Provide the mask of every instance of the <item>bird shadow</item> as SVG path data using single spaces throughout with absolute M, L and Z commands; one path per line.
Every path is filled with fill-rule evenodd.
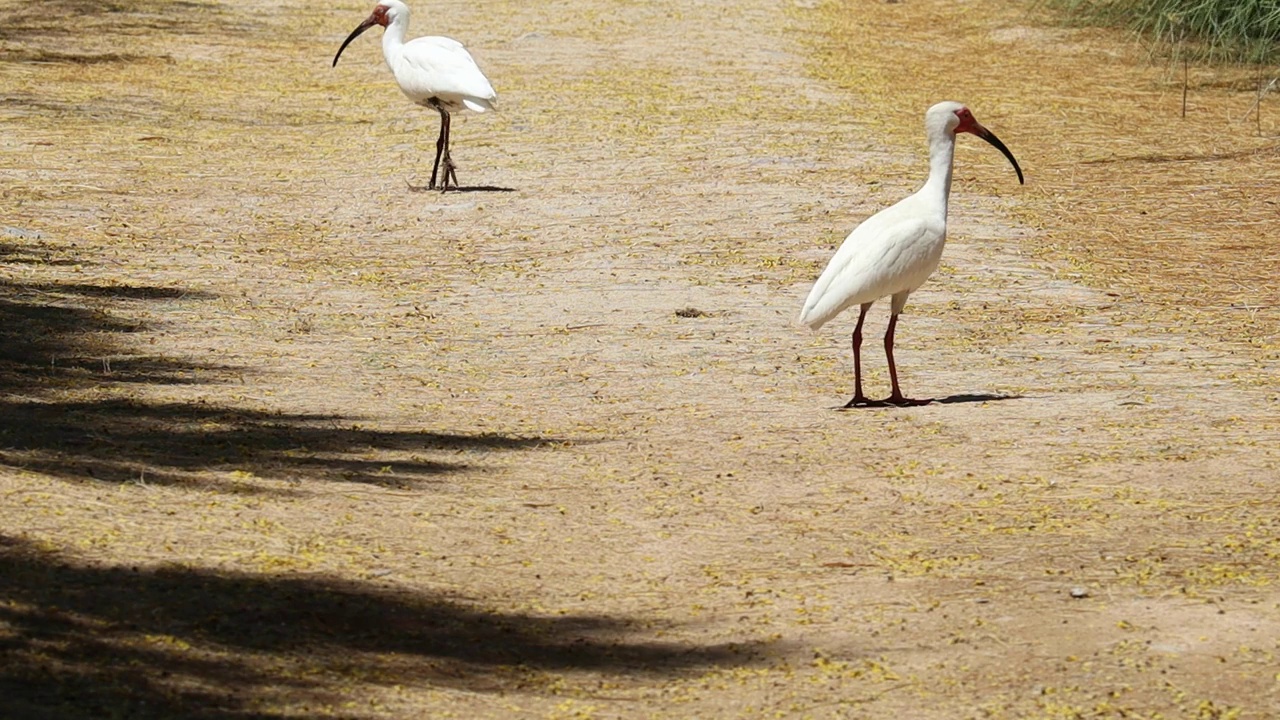
M 503 193 L 516 192 L 515 188 L 502 186 L 486 185 L 477 185 L 475 186 L 464 186 L 451 188 L 450 191 L 462 193 L 485 192 Z
M 933 405 L 952 404 L 981 403 L 1006 400 L 1021 399 L 1026 396 L 1020 395 L 1009 395 L 982 393 L 962 393 L 940 398 L 933 398 L 922 400 L 914 400 L 904 404 L 896 404 L 885 401 L 872 401 L 866 404 L 833 406 L 831 409 L 839 411 L 879 409 L 905 409 Z
M 517 192 L 515 188 L 491 185 L 459 186 L 451 187 L 446 191 L 442 191 L 438 188 L 433 188 L 426 186 L 418 186 L 408 185 L 408 191 L 416 193 L 435 192 L 442 194 L 451 193 L 478 193 L 482 192 L 501 193 Z
M 1017 394 L 1011 395 L 983 393 L 962 393 L 940 398 L 933 399 L 932 403 L 941 404 L 953 404 L 978 403 L 1007 400 L 1022 399 L 1026 396 Z

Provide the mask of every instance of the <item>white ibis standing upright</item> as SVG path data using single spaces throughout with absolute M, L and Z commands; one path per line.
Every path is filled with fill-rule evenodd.
M 930 174 L 922 189 L 864 221 L 846 238 L 810 291 L 798 320 L 815 331 L 846 309 L 857 304 L 861 310 L 852 336 L 855 376 L 855 395 L 844 407 L 927 404 L 931 400 L 913 400 L 905 397 L 900 390 L 893 354 L 894 333 L 899 314 L 903 311 L 910 293 L 922 285 L 938 266 L 945 245 L 947 204 L 951 185 L 956 134 L 968 132 L 977 135 L 1001 151 L 1016 171 L 1020 184 L 1024 176 L 1014 156 L 995 135 L 977 122 L 968 108 L 957 102 L 941 102 L 928 109 L 924 118 L 930 150 Z M 891 397 L 879 402 L 868 401 L 862 390 L 860 351 L 863 321 L 873 302 L 891 295 L 891 314 L 884 340 L 892 388 Z
M 436 188 L 437 174 L 443 158 L 444 172 L 440 184 L 441 192 L 447 190 L 451 183 L 457 188 L 455 168 L 449 153 L 450 127 L 450 113 L 466 109 L 478 112 L 494 109 L 496 94 L 490 83 L 462 44 L 448 37 L 430 36 L 404 42 L 410 15 L 409 8 L 399 0 L 381 0 L 370 15 L 344 41 L 333 60 L 335 68 L 341 53 L 356 37 L 374 25 L 384 26 L 383 45 L 384 57 L 404 94 L 416 104 L 436 109 L 441 115 L 441 127 L 429 189 Z

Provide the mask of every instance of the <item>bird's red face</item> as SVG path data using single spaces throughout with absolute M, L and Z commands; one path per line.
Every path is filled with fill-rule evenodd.
M 377 24 L 387 28 L 389 21 L 387 15 L 389 8 L 384 5 L 377 5 L 373 11 L 369 19 L 372 24 Z
M 969 133 L 978 134 L 977 129 L 984 129 L 976 120 L 973 116 L 970 110 L 966 107 L 962 107 L 954 112 L 959 120 L 959 124 L 955 127 L 955 133 Z

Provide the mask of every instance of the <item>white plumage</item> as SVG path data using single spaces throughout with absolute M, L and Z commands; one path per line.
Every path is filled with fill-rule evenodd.
M 1024 178 L 1016 160 L 999 139 L 974 119 L 970 111 L 958 102 L 937 103 L 926 112 L 925 123 L 930 149 L 930 174 L 922 189 L 864 221 L 846 238 L 810 291 L 798 320 L 816 331 L 850 306 L 860 305 L 860 314 L 852 338 L 855 367 L 855 396 L 845 407 L 888 404 L 905 405 L 926 403 L 905 398 L 900 391 L 893 356 L 893 332 L 910 293 L 922 285 L 938 266 L 945 245 L 947 208 L 950 189 L 956 133 L 968 132 L 979 136 L 1000 150 L 1011 162 L 1021 183 Z M 880 403 L 873 403 L 863 395 L 861 380 L 861 329 L 867 311 L 876 300 L 891 295 L 891 319 L 884 339 L 892 386 L 892 396 Z
M 402 23 L 393 22 L 384 34 L 383 42 L 384 56 L 402 91 L 409 99 L 417 104 L 430 107 L 432 100 L 438 100 L 451 112 L 466 109 L 481 113 L 495 108 L 496 93 L 470 54 L 461 43 L 448 37 L 436 36 L 421 37 L 406 43 L 402 42 L 407 22 L 407 7 Z M 387 0 L 398 4 L 400 0 Z
M 478 113 L 495 109 L 496 93 L 470 54 L 461 43 L 450 38 L 438 36 L 421 37 L 408 42 L 404 42 L 410 15 L 409 8 L 400 0 L 382 0 L 367 19 L 350 34 L 339 49 L 333 61 L 334 67 L 346 46 L 372 25 L 382 25 L 385 29 L 382 41 L 384 57 L 403 93 L 416 104 L 436 109 L 441 115 L 441 129 L 429 188 L 434 189 L 442 158 L 445 169 L 440 190 L 447 190 L 451 182 L 457 187 L 455 168 L 449 153 L 450 113 L 467 109 Z

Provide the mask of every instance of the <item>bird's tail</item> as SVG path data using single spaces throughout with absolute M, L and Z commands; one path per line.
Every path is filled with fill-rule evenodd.
M 820 277 L 806 299 L 802 310 L 798 318 L 798 323 L 807 326 L 812 330 L 816 331 L 841 312 L 845 308 L 831 304 L 831 299 L 826 292 L 827 277 Z
M 819 312 L 819 309 L 806 305 L 798 317 L 798 323 L 807 326 L 813 331 L 817 331 L 833 317 L 836 313 L 829 313 Z

